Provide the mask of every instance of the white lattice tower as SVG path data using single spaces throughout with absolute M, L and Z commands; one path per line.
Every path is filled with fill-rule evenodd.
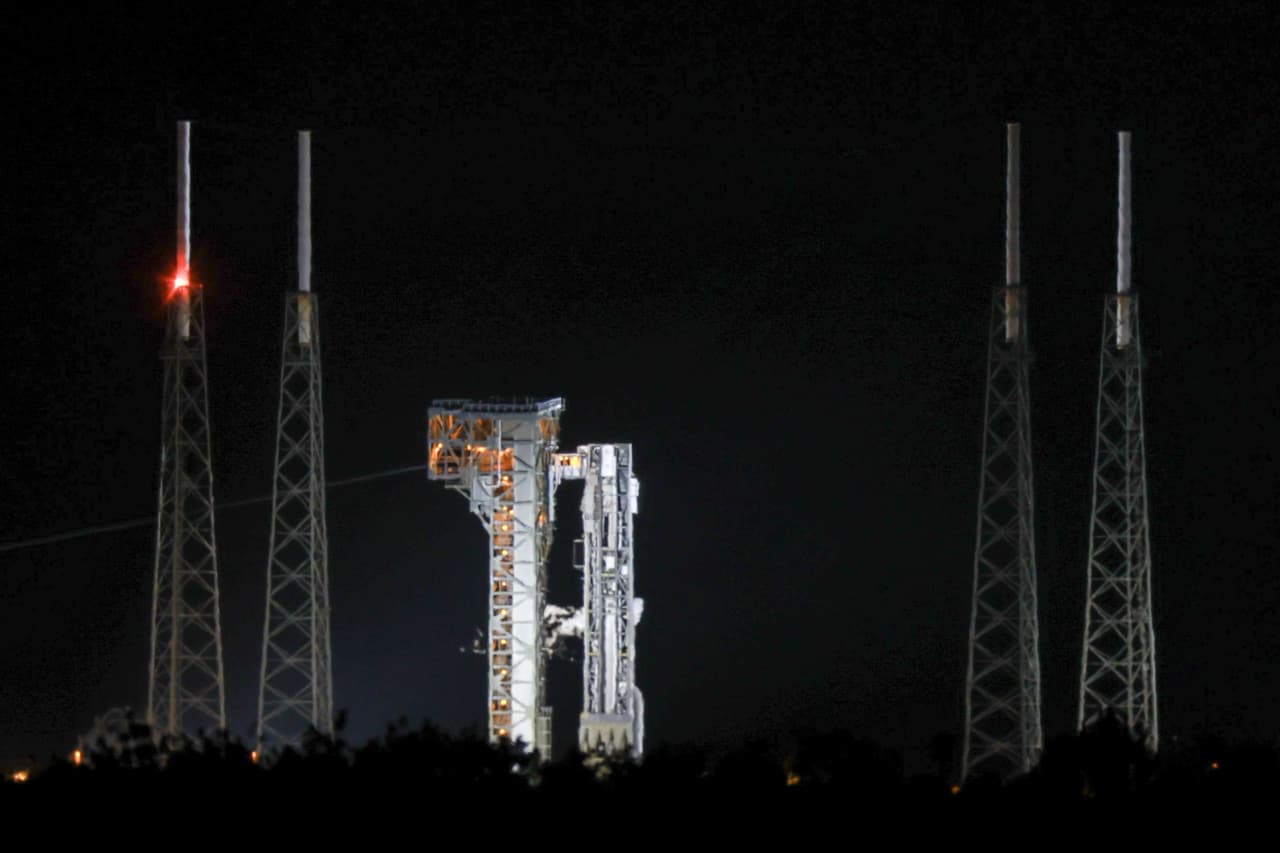
M 146 721 L 157 735 L 175 738 L 226 729 L 225 688 L 222 654 L 210 444 L 202 287 L 191 281 L 189 265 L 190 123 L 178 124 L 178 259 L 167 306 L 161 422 L 161 446 L 148 691 Z
M 1026 292 L 1020 282 L 1018 172 L 1018 125 L 1008 125 L 1008 189 L 1006 286 L 995 291 L 991 304 L 984 425 L 966 685 L 962 778 L 978 775 L 1004 778 L 1028 771 L 1038 759 L 1043 746 L 1038 635 L 1029 382 L 1030 355 L 1026 314 Z
M 299 135 L 298 291 L 286 295 L 285 304 L 272 515 L 263 652 L 259 686 L 257 742 L 260 747 L 300 744 L 308 728 L 326 736 L 333 731 L 333 695 L 331 651 L 319 312 L 318 297 L 310 289 L 310 136 L 305 131 Z
M 1158 747 L 1158 709 L 1143 405 L 1143 364 L 1137 296 L 1130 289 L 1130 230 L 1129 133 L 1119 134 L 1119 218 L 1117 249 L 1117 294 L 1106 296 L 1101 347 L 1085 622 L 1077 726 L 1081 729 L 1110 712 L 1153 751 Z

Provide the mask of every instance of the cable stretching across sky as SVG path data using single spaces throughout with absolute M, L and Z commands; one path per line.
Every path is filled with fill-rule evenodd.
M 156 520 L 154 514 L 113 522 L 82 527 L 42 536 L 7 542 L 0 545 L 0 554 L 9 553 L 104 534 L 154 525 Z M 345 486 L 378 480 L 427 470 L 426 464 L 414 464 L 332 481 L 326 483 L 326 491 Z M 247 498 L 221 502 L 218 506 L 221 511 L 268 502 L 273 499 L 272 493 Z

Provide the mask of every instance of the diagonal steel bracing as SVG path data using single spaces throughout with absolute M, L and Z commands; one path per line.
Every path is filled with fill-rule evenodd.
M 226 728 L 225 695 L 220 624 L 205 354 L 203 292 L 183 280 L 173 288 L 167 309 L 167 329 L 163 357 L 162 433 L 147 708 L 147 722 L 157 734 L 178 737 Z
M 1138 298 L 1129 292 L 1106 297 L 1100 362 L 1092 509 L 1081 681 L 1076 726 L 1083 728 L 1110 711 L 1153 751 L 1158 744 L 1155 648 L 1151 588 L 1151 567 L 1142 390 L 1143 359 L 1139 333 Z
M 1042 751 L 1032 468 L 1028 373 L 1031 359 L 1027 343 L 1026 292 L 1019 284 L 996 289 L 992 300 L 985 410 L 966 691 L 962 778 L 983 774 L 1003 778 L 1030 770 Z
M 259 686 L 257 744 L 262 746 L 299 745 L 308 728 L 325 735 L 333 732 L 333 708 L 328 571 L 318 297 L 311 292 L 294 292 L 286 295 L 279 403 L 264 639 Z

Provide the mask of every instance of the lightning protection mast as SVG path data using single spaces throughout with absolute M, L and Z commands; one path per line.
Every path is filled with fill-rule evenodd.
M 175 739 L 226 728 L 225 693 L 214 521 L 202 287 L 190 279 L 190 122 L 178 123 L 177 194 L 177 264 L 166 308 L 160 464 L 148 694 L 146 720 L 156 735 Z
M 583 537 L 575 542 L 575 567 L 583 572 L 582 636 L 583 640 L 583 705 L 579 726 L 579 749 L 586 754 L 621 754 L 639 757 L 643 752 L 644 726 L 643 697 L 635 682 L 636 650 L 635 632 L 643 611 L 643 601 L 634 596 L 634 517 L 638 511 L 639 481 L 634 474 L 631 444 L 592 444 L 578 447 L 577 453 L 554 454 L 552 493 L 561 480 L 580 479 L 586 480 L 581 505 Z
M 1142 385 L 1143 359 L 1139 331 L 1138 298 L 1130 289 L 1130 133 L 1118 134 L 1119 155 L 1117 257 L 1117 292 L 1105 298 L 1099 374 L 1089 562 L 1087 572 L 1086 610 L 1077 727 L 1081 730 L 1107 713 L 1114 715 L 1153 752 L 1158 746 L 1156 673 Z
M 965 702 L 965 724 L 961 779 L 979 775 L 1004 779 L 1031 770 L 1042 750 L 1040 666 L 1038 656 L 1038 636 L 1029 383 L 1030 354 L 1026 316 L 1026 292 L 1020 277 L 1019 124 L 1007 125 L 1006 284 L 994 292 L 991 305 L 981 476 L 977 512 L 977 528 Z
M 310 132 L 304 131 L 298 135 L 297 291 L 285 294 L 283 336 L 271 534 L 267 570 L 267 598 L 258 702 L 257 747 L 298 746 L 309 729 L 326 736 L 333 731 L 333 698 L 331 658 L 327 528 L 326 523 L 322 392 L 318 297 L 311 290 L 311 223 Z
M 551 709 L 546 704 L 546 657 L 544 645 L 544 602 L 548 556 L 553 536 L 553 505 L 549 488 L 549 468 L 559 440 L 559 418 L 565 404 L 561 398 L 512 404 L 459 400 L 433 400 L 429 410 L 429 479 L 444 482 L 468 498 L 471 510 L 482 521 L 488 540 L 488 739 L 520 741 L 544 760 L 551 754 Z

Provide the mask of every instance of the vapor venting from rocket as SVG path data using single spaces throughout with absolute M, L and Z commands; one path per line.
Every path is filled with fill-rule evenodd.
M 1131 133 L 1122 131 L 1118 135 L 1118 194 L 1116 287 L 1119 297 L 1117 301 L 1117 346 L 1122 349 L 1130 343 L 1131 329 L 1129 314 L 1129 296 L 1131 285 L 1131 183 L 1130 176 L 1131 162 Z
M 310 291 L 311 277 L 311 184 L 310 131 L 300 131 L 298 135 L 298 169 L 297 254 L 298 286 L 299 292 L 306 293 Z
M 1020 267 L 1020 123 L 1008 123 L 1007 129 L 1006 200 L 1006 289 L 1005 299 L 1006 341 L 1011 343 L 1019 338 L 1021 309 L 1017 291 L 1012 289 L 1020 285 L 1021 272 Z

